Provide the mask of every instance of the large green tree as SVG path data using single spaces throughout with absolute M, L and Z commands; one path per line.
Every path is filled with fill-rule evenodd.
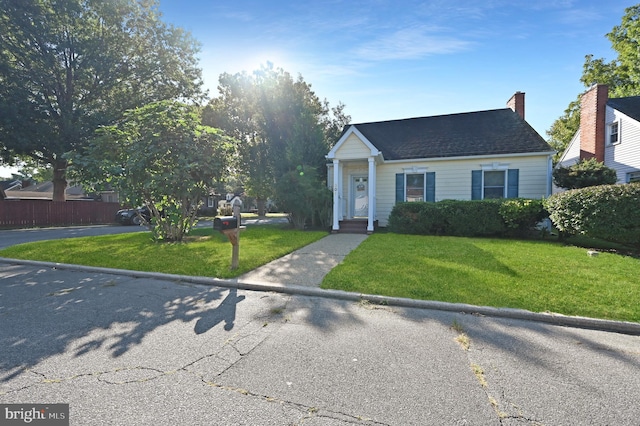
M 235 143 L 220 130 L 201 125 L 200 113 L 196 107 L 172 101 L 160 101 L 126 112 L 123 119 L 112 125 L 101 128 L 85 151 L 85 155 L 74 157 L 75 163 L 84 166 L 79 168 L 81 180 L 89 185 L 108 183 L 119 191 L 125 202 L 131 205 L 145 205 L 150 208 L 153 218 L 152 230 L 157 240 L 180 241 L 195 223 L 197 209 L 208 195 L 210 189 L 225 178 L 229 172 L 229 164 Z
M 280 207 L 291 212 L 300 204 L 291 202 L 290 194 L 284 194 L 282 185 L 275 185 L 284 177 L 307 172 L 304 185 L 299 188 L 321 188 L 326 177 L 325 157 L 332 144 L 336 142 L 343 128 L 351 120 L 344 112 L 344 104 L 331 109 L 326 101 L 321 101 L 301 76 L 296 79 L 282 69 L 275 69 L 269 64 L 252 73 L 223 74 L 220 78 L 219 96 L 211 101 L 203 115 L 205 124 L 221 128 L 238 139 L 239 171 L 245 178 L 244 184 L 248 194 L 257 198 L 259 212 L 263 215 L 266 198 L 274 198 Z M 296 224 L 303 224 L 306 219 L 314 219 L 305 213 L 306 218 L 296 220 Z
M 63 201 L 67 181 L 68 153 L 80 150 L 87 145 L 98 126 L 111 124 L 127 110 L 158 100 L 197 97 L 201 92 L 201 72 L 197 65 L 198 43 L 181 29 L 162 23 L 156 0 L 0 0 L 0 158 L 8 163 L 18 155 L 29 155 L 41 165 L 51 165 L 53 170 L 54 200 Z
M 640 96 L 640 4 L 626 9 L 620 25 L 614 27 L 611 32 L 606 35 L 611 42 L 613 50 L 617 52 L 617 58 L 609 62 L 601 58 L 594 59 L 593 55 L 586 55 L 581 81 L 587 89 L 594 84 L 605 84 L 609 86 L 609 93 L 610 97 Z M 548 142 L 561 154 L 568 145 L 580 124 L 580 94 L 575 101 L 571 102 L 563 115 L 556 120 L 547 132 Z

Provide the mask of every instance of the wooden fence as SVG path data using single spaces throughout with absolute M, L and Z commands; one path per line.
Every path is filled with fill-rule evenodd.
M 115 214 L 121 208 L 119 203 L 113 203 L 94 201 L 71 200 L 64 202 L 55 202 L 48 200 L 0 200 L 0 228 L 24 228 L 35 227 L 104 224 L 110 224 L 115 222 Z

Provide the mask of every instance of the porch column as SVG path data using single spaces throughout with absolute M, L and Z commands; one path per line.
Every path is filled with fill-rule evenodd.
M 336 232 L 339 230 L 340 210 L 340 181 L 340 165 L 338 159 L 333 159 L 333 189 L 332 187 L 333 194 L 333 218 L 332 231 Z
M 368 157 L 368 204 L 368 215 L 367 232 L 371 234 L 374 230 L 374 223 L 376 208 L 376 165 L 374 157 Z

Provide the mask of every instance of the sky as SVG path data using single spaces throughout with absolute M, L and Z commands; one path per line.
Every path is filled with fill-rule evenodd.
M 352 123 L 368 122 L 504 108 L 515 91 L 525 92 L 525 119 L 544 139 L 552 124 L 585 88 L 580 81 L 585 54 L 611 61 L 617 56 L 606 36 L 621 20 L 626 8 L 636 3 L 617 0 L 418 0 L 269 0 L 159 0 L 163 21 L 186 30 L 201 44 L 200 61 L 205 86 L 211 98 L 217 96 L 218 78 L 223 73 L 252 72 L 269 62 L 310 84 L 317 96 L 334 106 L 343 103 Z M 9 176 L 5 168 L 0 176 Z

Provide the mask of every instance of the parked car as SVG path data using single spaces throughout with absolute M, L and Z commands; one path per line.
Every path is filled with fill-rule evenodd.
M 148 223 L 151 218 L 151 214 L 150 209 L 146 206 L 140 208 L 130 209 L 125 209 L 119 210 L 116 214 L 115 221 L 123 225 L 140 225 L 144 221 Z

